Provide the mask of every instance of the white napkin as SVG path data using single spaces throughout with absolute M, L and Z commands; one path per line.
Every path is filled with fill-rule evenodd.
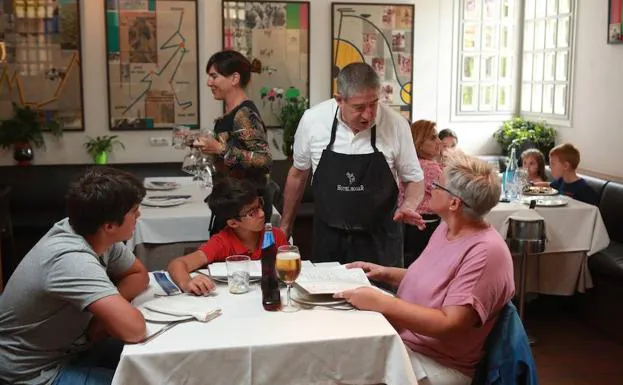
M 503 239 L 507 238 L 510 219 L 525 221 L 535 221 L 542 220 L 545 224 L 545 238 L 547 243 L 551 238 L 551 234 L 548 230 L 548 227 L 543 216 L 540 215 L 536 210 L 532 209 L 524 210 L 517 211 L 508 216 L 501 226 L 498 231 L 501 235 Z
M 209 298 L 183 295 L 175 296 L 162 297 L 146 302 L 143 306 L 148 309 L 156 312 L 178 316 L 191 316 L 197 320 L 202 322 L 206 322 L 212 319 L 215 313 L 221 312 L 221 308 L 216 308 L 211 305 Z

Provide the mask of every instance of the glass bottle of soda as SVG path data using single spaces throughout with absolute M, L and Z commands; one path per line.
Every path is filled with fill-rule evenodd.
M 275 268 L 277 250 L 271 223 L 266 223 L 265 228 L 262 246 L 261 258 L 262 272 L 261 282 L 262 298 L 262 303 L 265 310 L 270 311 L 278 311 L 281 307 L 281 299 L 277 274 Z

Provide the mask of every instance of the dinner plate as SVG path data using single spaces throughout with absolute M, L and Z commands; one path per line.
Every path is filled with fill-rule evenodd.
M 181 205 L 187 202 L 188 199 L 179 198 L 175 199 L 150 199 L 149 197 L 145 197 L 141 203 L 141 204 L 145 206 L 158 207 L 169 207 Z
M 564 198 L 553 198 L 555 197 L 547 198 L 530 198 L 526 197 L 522 199 L 522 203 L 525 204 L 530 205 L 532 200 L 536 200 L 536 206 L 543 207 L 560 207 L 568 205 L 568 200 Z
M 554 196 L 559 194 L 558 190 L 554 189 L 555 188 L 545 186 L 543 187 L 531 186 L 526 190 L 522 192 L 523 195 L 530 196 Z
M 337 299 L 332 297 L 332 295 L 308 295 L 302 292 L 295 287 L 291 292 L 291 299 L 296 302 L 304 305 L 315 306 L 331 306 L 344 305 L 347 303 L 345 299 Z
M 146 321 L 150 322 L 159 323 L 167 323 L 172 322 L 192 319 L 194 317 L 190 315 L 182 316 L 174 315 L 162 313 L 150 310 L 144 307 L 139 307 L 139 309 L 143 315 Z
M 152 190 L 167 191 L 176 189 L 180 187 L 180 184 L 176 182 L 158 181 L 146 181 L 144 184 L 145 188 L 149 190 Z

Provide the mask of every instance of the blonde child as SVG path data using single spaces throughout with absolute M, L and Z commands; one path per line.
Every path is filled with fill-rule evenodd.
M 547 181 L 547 177 L 545 171 L 545 158 L 541 151 L 535 148 L 533 148 L 524 151 L 521 155 L 522 164 L 522 168 L 526 170 L 528 174 L 528 181 L 532 183 L 545 182 Z

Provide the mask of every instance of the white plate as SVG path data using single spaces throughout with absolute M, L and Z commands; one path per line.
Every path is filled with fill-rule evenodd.
M 145 206 L 158 207 L 166 207 L 177 206 L 185 203 L 189 200 L 187 199 L 180 198 L 178 199 L 150 199 L 147 197 L 140 203 Z
M 189 315 L 185 316 L 180 316 L 156 312 L 143 307 L 139 307 L 139 309 L 143 315 L 146 321 L 157 323 L 167 323 L 177 321 L 192 319 L 193 317 Z
M 146 181 L 144 184 L 145 188 L 149 190 L 168 191 L 176 189 L 180 187 L 180 184 L 176 182 L 156 181 Z
M 333 295 L 308 295 L 297 289 L 295 285 L 294 288 L 291 292 L 291 299 L 295 302 L 300 303 L 305 305 L 316 306 L 331 306 L 342 305 L 346 304 L 346 299 L 336 299 L 331 296 Z
M 529 196 L 553 196 L 558 195 L 559 191 L 551 187 L 538 187 L 532 186 L 529 190 L 525 191 L 522 192 L 522 195 Z
M 568 205 L 568 200 L 563 198 L 547 198 L 525 197 L 521 199 L 523 204 L 530 205 L 532 200 L 536 200 L 536 206 L 543 207 L 560 207 Z

